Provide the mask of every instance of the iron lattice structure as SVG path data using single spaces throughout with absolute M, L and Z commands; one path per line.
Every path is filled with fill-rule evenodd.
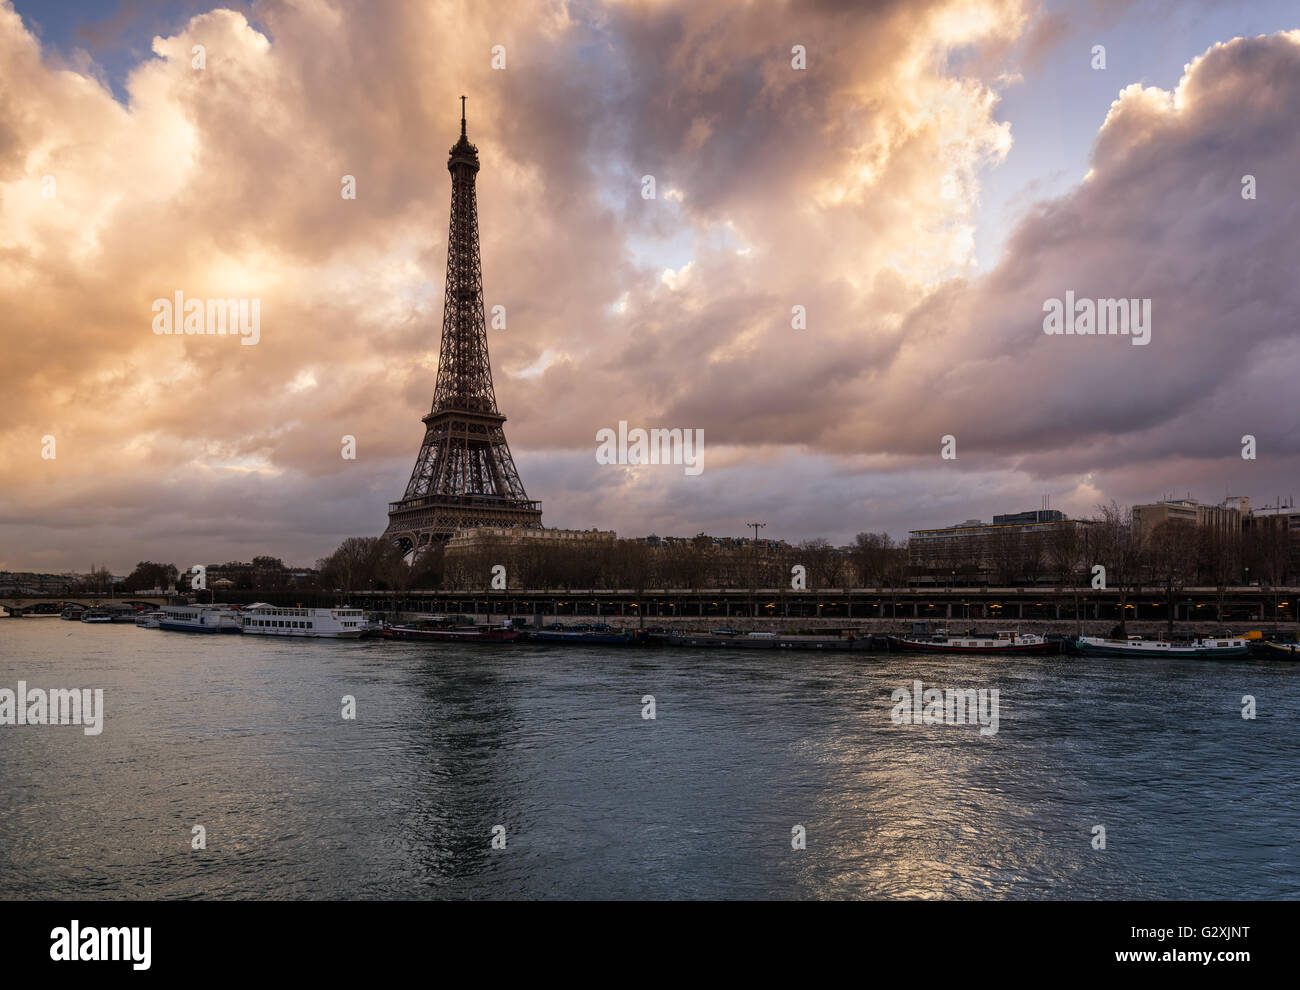
M 447 539 L 458 530 L 478 526 L 541 527 L 541 502 L 529 500 L 514 464 L 502 427 L 507 418 L 498 411 L 491 375 L 484 310 L 475 184 L 480 166 L 476 147 L 467 140 L 463 96 L 460 140 L 450 150 L 448 164 L 452 185 L 444 311 L 437 380 L 431 412 L 423 418 L 426 434 L 403 498 L 389 504 L 389 524 L 383 536 L 409 553 Z

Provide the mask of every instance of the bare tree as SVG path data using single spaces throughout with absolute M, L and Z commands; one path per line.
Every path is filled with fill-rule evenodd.
M 885 583 L 890 563 L 890 555 L 895 546 L 888 534 L 863 532 L 856 535 L 852 555 L 853 563 L 864 586 L 880 587 Z
M 1216 588 L 1216 621 L 1223 621 L 1228 587 L 1240 580 L 1242 564 L 1242 535 L 1240 530 L 1209 526 L 1202 526 L 1198 534 L 1197 560 L 1199 581 Z
M 995 580 L 1005 586 L 1011 586 L 1015 581 L 1022 556 L 1022 542 L 1021 535 L 1014 527 L 1002 526 L 996 528 L 989 538 L 990 554 L 992 558 Z
M 1119 602 L 1119 635 L 1127 636 L 1127 616 L 1129 596 L 1134 591 L 1140 589 L 1145 535 L 1134 527 L 1131 508 L 1122 508 L 1113 499 L 1110 503 L 1098 506 L 1100 518 L 1096 535 L 1095 562 L 1105 566 L 1106 585 L 1117 590 Z
M 1148 572 L 1153 583 L 1163 590 L 1167 612 L 1167 639 L 1173 640 L 1174 613 L 1178 596 L 1195 573 L 1197 535 L 1195 525 L 1184 521 L 1170 520 L 1159 524 L 1151 531 L 1143 549 Z

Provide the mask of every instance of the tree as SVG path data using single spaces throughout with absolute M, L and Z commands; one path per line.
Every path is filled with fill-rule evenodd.
M 822 537 L 802 542 L 799 546 L 801 562 L 807 567 L 808 585 L 809 589 L 838 587 L 844 572 L 845 561 L 842 555 Z
M 151 561 L 140 561 L 132 572 L 122 583 L 123 589 L 129 591 L 144 591 L 156 588 L 164 590 L 175 584 L 179 575 L 176 565 L 156 563 Z
M 364 586 L 373 579 L 375 566 L 383 547 L 388 546 L 378 537 L 349 537 L 329 557 L 317 562 L 322 576 L 322 583 L 325 588 L 337 587 L 344 591 L 350 591 Z
M 1100 515 L 1095 536 L 1095 563 L 1101 563 L 1106 569 L 1106 586 L 1117 590 L 1119 602 L 1119 634 L 1126 637 L 1128 600 L 1131 592 L 1140 588 L 1145 535 L 1133 526 L 1131 508 L 1122 508 L 1113 500 L 1108 504 L 1098 506 Z
M 1081 573 L 1086 573 L 1085 563 L 1089 541 L 1088 537 L 1091 526 L 1087 520 L 1069 520 L 1051 530 L 1047 538 L 1045 550 L 1049 567 L 1054 574 L 1059 585 L 1073 589 L 1074 611 L 1078 635 L 1082 633 L 1079 577 Z
M 1216 621 L 1223 621 L 1228 587 L 1240 580 L 1242 564 L 1242 535 L 1240 530 L 1223 528 L 1215 526 L 1202 526 L 1198 534 L 1197 561 L 1199 580 L 1216 589 Z
M 410 579 L 410 587 L 425 590 L 441 588 L 444 577 L 445 551 L 440 543 L 423 549 L 412 554 L 410 561 L 411 574 Z
M 88 586 L 100 594 L 112 589 L 112 576 L 107 567 L 93 565 L 88 578 Z
M 855 537 L 852 553 L 852 560 L 864 587 L 868 586 L 881 587 L 887 580 L 895 545 L 887 533 L 862 532 Z
M 1046 551 L 1044 536 L 1040 531 L 1021 534 L 1019 564 L 1019 570 L 1025 577 L 1030 584 L 1037 584 L 1042 573 Z
M 1053 528 L 1047 536 L 1045 549 L 1048 565 L 1057 580 L 1058 586 L 1071 587 L 1077 586 L 1077 577 L 1080 569 L 1082 548 L 1082 535 L 1076 521 L 1072 520 Z
M 1177 598 L 1195 572 L 1197 536 L 1194 524 L 1180 520 L 1168 520 L 1157 525 L 1150 534 L 1143 549 L 1152 583 L 1163 589 L 1167 613 L 1167 639 L 1173 640 L 1174 612 Z

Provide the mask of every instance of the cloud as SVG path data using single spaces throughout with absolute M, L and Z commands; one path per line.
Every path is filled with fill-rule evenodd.
M 1050 489 L 1085 510 L 1098 491 L 1122 497 L 1150 485 L 1293 474 L 1296 417 L 1278 411 L 1293 347 L 1295 118 L 1300 42 L 1293 34 L 1231 41 L 1194 60 L 1176 92 L 1125 88 L 1096 138 L 1090 178 L 1064 197 L 1037 205 L 1013 233 L 999 268 L 975 278 L 972 265 L 980 170 L 1001 161 L 1013 137 L 996 115 L 999 82 L 1014 75 L 1017 46 L 1059 36 L 1026 2 L 746 5 L 718 2 L 569 5 L 258 4 L 257 25 L 221 8 L 196 15 L 127 75 L 125 106 L 88 71 L 58 66 L 7 3 L 0 10 L 0 293 L 7 360 L 0 362 L 0 567 L 38 559 L 84 568 L 91 552 L 127 568 L 150 546 L 167 559 L 219 559 L 262 550 L 306 563 L 354 533 L 378 533 L 417 452 L 437 365 L 449 187 L 445 166 L 464 92 L 483 167 L 477 179 L 486 305 L 507 307 L 508 329 L 489 332 L 498 396 L 523 480 L 551 524 L 620 529 L 621 533 L 735 531 L 760 502 L 793 538 L 950 521 L 948 492 L 993 500 Z M 705 480 L 596 466 L 594 433 L 619 422 L 706 430 Z M 1042 335 L 1041 304 L 1064 293 L 1150 296 L 1156 313 L 1152 345 Z M 261 342 L 152 334 L 150 302 L 180 290 L 190 297 L 262 299 Z M 1245 431 L 1260 437 L 1261 460 L 1243 470 L 1234 442 Z M 939 437 L 957 434 L 959 461 L 938 463 Z M 1240 176 L 1257 176 L 1259 200 L 1240 199 Z M 656 175 L 660 198 L 641 199 L 642 175 Z M 357 437 L 358 460 L 340 458 L 342 435 Z M 58 459 L 40 459 L 43 435 L 57 437 Z M 489 51 L 505 44 L 508 69 L 493 71 Z M 794 44 L 806 46 L 808 69 L 791 68 Z M 342 176 L 356 177 L 357 199 L 340 197 Z M 793 306 L 806 307 L 807 330 L 791 328 Z M 193 45 L 205 46 L 206 68 L 191 67 Z

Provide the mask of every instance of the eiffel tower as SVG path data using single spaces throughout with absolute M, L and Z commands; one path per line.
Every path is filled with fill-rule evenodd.
M 406 552 L 420 551 L 462 529 L 480 526 L 511 527 L 541 527 L 541 502 L 529 500 L 516 470 L 502 427 L 507 418 L 498 410 L 492 381 L 484 313 L 475 185 L 479 164 L 477 148 L 467 140 L 463 95 L 460 139 L 449 151 L 448 169 L 453 179 L 444 311 L 437 381 L 431 412 L 423 418 L 426 433 L 403 498 L 389 504 L 389 524 L 383 536 Z

